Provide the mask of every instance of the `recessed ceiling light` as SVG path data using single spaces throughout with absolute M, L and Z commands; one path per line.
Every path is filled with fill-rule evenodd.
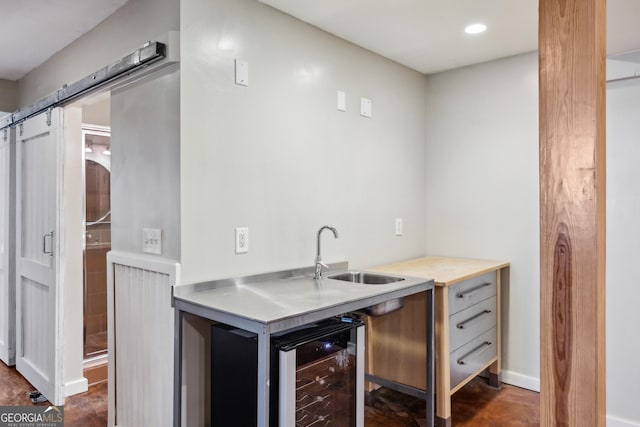
M 479 24 L 474 24 L 470 25 L 465 28 L 465 32 L 468 34 L 478 34 L 483 32 L 486 31 L 487 27 L 486 25 L 477 23 Z

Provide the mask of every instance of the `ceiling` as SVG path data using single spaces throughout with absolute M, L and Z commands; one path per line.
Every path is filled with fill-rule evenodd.
M 259 0 L 262 2 L 336 35 L 423 73 L 431 73 L 537 50 L 538 0 L 348 0 Z M 640 15 L 640 0 L 607 0 L 608 23 L 607 47 L 609 54 L 640 49 L 640 26 L 637 22 Z M 471 36 L 465 33 L 463 28 L 472 23 L 484 23 L 489 28 L 485 33 Z
M 97 25 L 128 1 L 125 0 L 0 0 L 0 9 L 2 13 L 2 23 L 0 27 L 0 79 L 17 80 L 44 62 L 54 54 Z
M 348 0 L 260 0 L 263 2 L 336 35 L 423 73 L 431 73 L 497 58 L 535 50 L 537 46 L 537 0 L 394 0 Z M 484 34 L 472 36 L 464 32 L 465 26 L 478 22 L 485 23 L 489 28 Z
M 262 2 L 345 39 L 423 73 L 431 73 L 535 50 L 537 46 L 537 0 L 324 0 L 259 0 Z M 0 79 L 17 80 L 103 20 L 124 4 L 128 0 L 0 0 L 3 22 L 0 28 L 0 58 L 11 58 L 0 62 Z M 640 0 L 608 0 L 608 23 L 607 47 L 610 54 L 640 49 L 640 26 L 636 23 L 640 14 Z M 485 33 L 473 36 L 465 34 L 463 30 L 466 25 L 477 22 L 485 23 L 489 28 Z

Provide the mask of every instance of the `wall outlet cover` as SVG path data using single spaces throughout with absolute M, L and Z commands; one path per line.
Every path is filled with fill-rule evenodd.
M 247 253 L 249 250 L 249 231 L 248 227 L 240 227 L 235 229 L 235 254 Z

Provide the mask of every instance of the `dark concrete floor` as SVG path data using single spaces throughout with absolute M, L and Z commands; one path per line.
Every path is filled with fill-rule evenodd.
M 476 378 L 456 393 L 452 399 L 452 427 L 499 427 L 503 426 L 526 427 L 539 426 L 539 394 L 531 391 L 508 385 L 504 385 L 499 390 L 489 386 L 483 378 Z M 370 427 L 386 427 L 390 426 L 405 427 L 425 426 L 425 401 L 384 388 L 375 391 L 369 396 L 365 410 L 365 426 Z
M 452 398 L 453 427 L 533 427 L 539 425 L 539 394 L 505 384 L 500 390 L 489 387 L 482 378 L 477 378 L 457 392 Z M 365 412 L 365 426 L 370 427 L 412 427 L 425 425 L 424 416 L 425 412 L 424 401 L 383 388 L 372 393 L 367 400 Z M 107 384 L 104 382 L 90 387 L 89 391 L 66 399 L 64 414 L 66 427 L 105 427 L 107 423 Z M 27 394 L 34 389 L 14 368 L 10 368 L 0 362 L 0 406 L 32 405 Z

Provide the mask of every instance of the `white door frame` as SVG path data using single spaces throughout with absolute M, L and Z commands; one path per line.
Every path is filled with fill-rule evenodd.
M 2 211 L 0 215 L 0 353 L 0 359 L 9 366 L 15 365 L 15 318 L 16 314 L 15 297 L 15 134 L 13 128 L 6 127 L 0 133 L 0 184 L 0 207 Z M 5 115 L 1 112 L 0 117 Z
M 41 113 L 17 125 L 16 138 L 16 150 L 17 178 L 16 201 L 17 208 L 16 221 L 17 238 L 16 243 L 16 304 L 17 308 L 16 327 L 16 363 L 18 371 L 54 405 L 64 405 L 63 350 L 63 287 L 61 286 L 63 273 L 62 264 L 64 257 L 63 209 L 64 167 L 63 116 L 62 108 L 55 108 L 45 113 Z M 25 334 L 33 333 L 23 326 L 28 315 L 24 310 L 23 277 L 29 265 L 37 264 L 23 259 L 23 237 L 28 230 L 22 229 L 23 204 L 25 199 L 23 177 L 24 147 L 32 138 L 47 136 L 47 143 L 55 144 L 50 162 L 55 162 L 54 168 L 55 182 L 53 186 L 55 193 L 53 202 L 49 201 L 53 220 L 42 230 L 51 228 L 53 232 L 53 239 L 49 239 L 50 248 L 53 252 L 48 266 L 45 261 L 36 268 L 40 283 L 50 282 L 49 289 L 46 301 L 53 305 L 48 325 L 42 327 L 50 327 L 51 331 L 43 336 L 44 347 L 38 351 L 36 357 L 45 359 L 36 362 L 25 358 Z M 31 238 L 40 238 L 32 232 Z M 42 355 L 42 353 L 50 350 L 50 354 Z M 42 242 L 48 243 L 42 235 Z

